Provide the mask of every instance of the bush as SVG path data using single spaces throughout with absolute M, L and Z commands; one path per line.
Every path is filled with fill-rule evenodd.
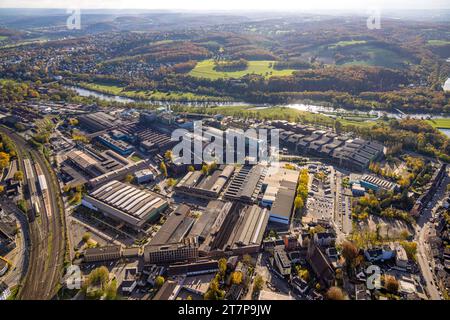
M 163 286 L 161 285 L 163 285 L 165 281 L 164 277 L 160 276 L 157 276 L 155 279 L 155 286 L 159 288 Z

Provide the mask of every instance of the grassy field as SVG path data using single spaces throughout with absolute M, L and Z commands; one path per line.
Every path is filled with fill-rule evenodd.
M 350 52 L 355 51 L 355 55 L 357 53 L 356 50 L 364 52 L 368 55 L 368 59 L 362 60 L 356 60 L 342 64 L 343 65 L 359 65 L 380 66 L 390 68 L 395 68 L 400 67 L 404 64 L 408 63 L 409 61 L 394 51 L 379 47 L 369 44 L 361 45 L 351 48 Z
M 368 42 L 365 40 L 352 40 L 348 41 L 340 41 L 328 47 L 332 49 L 339 47 L 344 47 L 354 45 L 366 44 Z
M 450 41 L 442 40 L 428 40 L 427 44 L 433 46 L 441 46 L 450 45 Z
M 439 118 L 441 119 L 437 119 L 427 120 L 428 123 L 435 128 L 448 129 L 450 129 L 450 118 Z
M 5 40 L 9 37 L 6 36 L 1 36 L 0 34 L 0 41 Z
M 372 42 L 363 40 L 355 40 L 351 41 L 341 41 L 334 43 L 314 46 L 308 49 L 308 51 L 304 52 L 304 57 L 312 57 L 316 56 L 318 59 L 326 64 L 336 64 L 335 55 L 337 50 L 349 59 L 336 63 L 340 66 L 354 65 L 373 66 L 378 66 L 390 68 L 399 68 L 404 67 L 405 64 L 414 62 L 410 58 L 403 56 L 394 51 Z M 362 51 L 367 58 L 358 60 L 356 60 L 360 55 Z
M 292 69 L 278 70 L 273 69 L 272 65 L 275 61 L 248 61 L 248 67 L 246 70 L 229 72 L 218 72 L 213 69 L 214 65 L 214 60 L 211 59 L 198 62 L 195 68 L 191 70 L 189 74 L 196 77 L 212 79 L 227 78 L 240 78 L 247 74 L 257 74 L 262 75 L 267 77 L 274 76 L 287 76 L 292 74 L 295 70 Z
M 118 86 L 114 85 L 93 83 L 82 82 L 78 85 L 84 88 L 106 94 L 113 95 L 122 96 L 135 99 L 150 100 L 162 100 L 185 101 L 203 101 L 214 100 L 214 97 L 199 95 L 193 93 L 185 92 L 171 92 L 149 91 L 125 91 L 123 87 Z

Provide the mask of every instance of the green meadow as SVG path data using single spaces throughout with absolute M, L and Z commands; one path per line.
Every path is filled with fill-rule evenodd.
M 133 90 L 127 91 L 122 87 L 115 85 L 81 82 L 77 84 L 84 88 L 106 94 L 126 97 L 135 99 L 148 100 L 162 100 L 185 101 L 199 101 L 214 100 L 214 97 L 203 95 L 198 95 L 193 93 L 187 92 L 164 92 L 153 90 L 139 90 L 141 91 Z
M 435 128 L 448 129 L 450 129 L 450 118 L 437 118 L 439 119 L 435 119 L 427 120 L 428 123 Z
M 213 66 L 215 65 L 214 60 L 211 59 L 198 62 L 194 69 L 190 71 L 189 75 L 201 78 L 207 78 L 213 80 L 221 78 L 240 78 L 248 74 L 258 74 L 266 77 L 277 76 L 288 76 L 292 74 L 295 70 L 292 69 L 278 70 L 273 69 L 273 65 L 276 61 L 270 61 L 266 60 L 262 61 L 248 61 L 248 65 L 247 69 L 240 71 L 227 72 L 215 71 Z

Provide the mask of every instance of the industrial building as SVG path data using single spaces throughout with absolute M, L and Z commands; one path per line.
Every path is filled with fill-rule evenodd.
M 214 260 L 207 260 L 205 261 L 199 261 L 194 263 L 184 264 L 178 264 L 170 265 L 167 270 L 167 276 L 173 276 L 180 275 L 189 276 L 214 273 L 218 272 L 218 262 Z
M 232 175 L 234 171 L 234 166 L 230 165 L 225 166 L 221 166 L 217 169 L 211 174 L 205 174 L 201 171 L 197 171 L 189 172 L 182 178 L 175 188 L 176 191 L 182 193 L 192 196 L 202 198 L 213 199 L 217 198 L 223 189 L 225 185 Z
M 285 225 L 289 225 L 290 219 L 293 211 L 297 185 L 297 181 L 282 180 L 281 182 L 270 210 L 270 221 L 272 222 L 279 223 Z
M 144 249 L 144 258 L 147 263 L 166 263 L 181 262 L 185 260 L 194 260 L 198 257 L 211 257 L 216 258 L 228 254 L 238 255 L 259 252 L 269 218 L 268 210 L 255 205 L 247 205 L 217 200 L 209 201 L 208 206 L 197 220 L 189 216 L 190 208 L 184 205 L 179 206 L 175 212 L 170 215 L 165 223 L 150 242 Z
M 124 223 L 137 230 L 140 230 L 146 222 L 154 220 L 166 209 L 168 205 L 167 201 L 154 193 L 146 190 L 142 190 L 134 186 L 113 180 L 96 189 L 84 197 L 82 201 L 83 205 L 91 209 L 102 212 L 106 216 Z
M 147 264 L 166 264 L 180 262 L 190 262 L 198 260 L 198 246 L 194 239 L 186 239 L 180 243 L 171 243 L 160 245 L 146 245 L 144 249 L 144 262 Z
M 103 134 L 99 136 L 98 135 L 97 139 L 99 142 L 117 152 L 122 155 L 129 155 L 134 151 L 134 147 L 130 144 L 126 142 L 121 140 L 117 140 L 107 134 Z
M 231 211 L 233 207 L 233 203 L 217 200 L 213 200 L 208 203 L 206 208 L 189 233 L 189 237 L 193 237 L 197 239 L 200 244 L 205 243 L 203 247 L 207 245 L 211 240 L 212 237 L 218 233 L 226 217 Z
M 231 179 L 224 196 L 225 198 L 230 200 L 234 200 L 246 203 L 255 203 L 260 192 L 262 186 L 262 182 L 264 178 L 266 170 L 265 166 L 259 165 L 244 165 L 237 170 Z
M 97 112 L 95 113 L 91 113 L 80 116 L 78 119 L 80 126 L 87 131 L 92 133 L 100 131 L 106 130 L 113 127 L 116 123 L 116 119 L 114 117 L 107 114 L 103 112 Z
M 315 156 L 320 157 L 334 164 L 353 170 L 363 171 L 369 166 L 370 162 L 377 160 L 384 154 L 384 147 L 380 143 L 361 139 L 353 139 L 346 135 L 340 135 L 330 132 L 299 124 L 291 123 L 284 121 L 273 121 L 266 125 L 259 126 L 262 128 L 279 128 L 280 145 L 287 148 L 292 152 L 300 154 Z
M 190 211 L 190 207 L 181 203 L 174 212 L 169 215 L 163 225 L 149 243 L 149 245 L 163 245 L 169 243 L 181 243 L 187 235 L 191 229 L 195 221 L 194 218 L 189 216 Z
M 89 262 L 99 262 L 104 261 L 115 260 L 120 259 L 122 253 L 122 249 L 120 245 L 115 245 L 113 246 L 109 246 L 93 248 L 88 248 L 85 250 L 84 257 L 84 261 Z
M 110 171 L 105 173 L 100 176 L 90 179 L 88 182 L 89 187 L 95 187 L 99 185 L 102 185 L 109 182 L 113 180 L 119 180 L 123 179 L 128 175 L 140 170 L 147 169 L 151 164 L 145 160 L 141 160 L 137 162 L 132 162 L 127 165 L 115 170 Z
M 202 256 L 222 256 L 225 252 L 237 255 L 248 253 L 256 253 L 260 248 L 269 218 L 268 210 L 255 205 L 247 205 L 240 203 L 234 203 L 215 200 L 210 202 L 205 211 L 193 227 L 189 235 L 191 237 L 197 237 L 199 244 L 199 254 Z
M 264 179 L 262 183 L 262 190 L 264 193 L 261 202 L 262 206 L 270 209 L 275 201 L 278 191 L 280 190 L 282 181 L 288 181 L 297 184 L 298 179 L 299 175 L 299 171 L 283 168 L 273 166 L 268 168 L 265 175 Z
M 134 173 L 134 177 L 135 177 L 137 183 L 144 183 L 152 181 L 154 179 L 154 175 L 152 171 L 149 169 L 143 169 L 145 170 L 141 170 Z
M 364 139 L 354 139 L 352 140 L 347 140 L 344 145 L 335 149 L 331 154 L 333 162 L 341 166 L 352 170 L 363 171 L 367 168 L 371 162 L 375 161 L 381 157 L 384 153 L 384 147 L 380 144 L 376 142 L 363 140 Z
M 161 125 L 157 127 L 154 124 L 147 122 L 141 117 L 141 121 L 120 127 L 124 135 L 121 138 L 121 139 L 137 145 L 141 151 L 149 153 L 161 153 L 171 148 L 175 143 L 174 141 L 171 141 L 171 137 L 170 133 L 173 129 Z
M 363 175 L 360 180 L 360 185 L 366 189 L 367 190 L 372 190 L 376 192 L 380 190 L 389 191 L 395 191 L 400 187 L 395 183 L 391 182 L 372 175 Z
M 78 185 L 86 183 L 89 179 L 94 178 L 109 172 L 120 169 L 130 163 L 128 160 L 110 149 L 102 152 L 99 152 L 87 146 L 72 150 L 66 154 L 66 159 L 61 164 L 61 170 L 64 182 L 73 185 Z

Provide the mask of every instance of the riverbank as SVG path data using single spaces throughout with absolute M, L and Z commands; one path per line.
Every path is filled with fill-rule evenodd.
M 221 98 L 203 95 L 200 95 L 188 92 L 163 92 L 155 90 L 127 90 L 123 87 L 112 85 L 99 84 L 95 83 L 80 82 L 76 85 L 86 90 L 96 91 L 97 93 L 140 101 L 156 101 L 160 102 L 164 101 L 177 102 L 221 102 L 230 101 L 230 98 Z
M 341 118 L 343 120 L 357 123 L 364 122 L 372 122 L 382 118 L 394 118 L 398 119 L 408 117 L 425 120 L 430 119 L 450 119 L 450 114 L 411 113 L 407 113 L 397 110 L 390 111 L 376 110 L 367 110 L 335 108 L 328 106 L 305 103 L 294 103 L 281 105 L 279 104 L 251 104 L 244 102 L 224 100 L 226 101 L 200 100 L 193 99 L 185 101 L 183 94 L 172 93 L 172 96 L 160 92 L 138 98 L 128 95 L 124 95 L 124 91 L 120 87 L 112 86 L 108 86 L 104 88 L 100 85 L 85 83 L 83 87 L 73 85 L 68 87 L 76 92 L 81 96 L 93 96 L 105 100 L 128 103 L 137 102 L 158 105 L 180 104 L 185 106 L 204 107 L 238 106 L 251 107 L 256 110 L 269 109 L 276 107 L 283 107 L 318 114 L 325 114 L 331 117 Z M 178 97 L 180 100 L 171 100 L 171 97 Z M 152 99 L 158 97 L 164 97 L 164 99 Z M 195 97 L 195 94 L 189 97 Z M 151 100 L 147 97 L 153 97 Z

